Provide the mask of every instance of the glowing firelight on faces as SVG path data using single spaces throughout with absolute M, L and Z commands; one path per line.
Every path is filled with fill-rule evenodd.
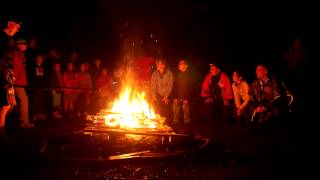
M 105 124 L 110 127 L 131 128 L 157 128 L 160 122 L 159 123 L 160 116 L 155 114 L 152 108 L 150 107 L 145 99 L 145 92 L 138 93 L 140 92 L 133 92 L 130 88 L 126 88 L 117 100 L 114 101 L 110 113 L 104 116 Z

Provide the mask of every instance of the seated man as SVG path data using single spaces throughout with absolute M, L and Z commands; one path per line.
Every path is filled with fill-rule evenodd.
M 228 120 L 229 125 L 232 125 L 233 123 L 231 104 L 231 100 L 233 99 L 232 88 L 230 80 L 226 73 L 223 72 L 218 65 L 214 64 L 210 64 L 210 71 L 205 78 L 203 82 L 201 93 L 201 97 L 203 97 L 205 105 L 203 109 L 205 109 L 208 116 L 207 119 L 217 125 L 224 125 Z
M 251 91 L 250 92 L 252 96 L 252 101 L 254 106 L 254 110 L 253 115 L 251 119 L 252 122 L 258 122 L 259 127 L 263 126 L 266 122 L 272 119 L 273 120 L 283 114 L 288 108 L 287 96 L 288 92 L 283 85 L 283 83 L 279 83 L 276 79 L 268 76 L 268 68 L 264 65 L 257 65 L 256 71 L 257 79 L 253 82 Z

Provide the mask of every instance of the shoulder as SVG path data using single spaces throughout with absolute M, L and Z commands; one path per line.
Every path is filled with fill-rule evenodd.
M 249 87 L 249 85 L 247 81 L 242 80 L 242 86 L 247 87 Z

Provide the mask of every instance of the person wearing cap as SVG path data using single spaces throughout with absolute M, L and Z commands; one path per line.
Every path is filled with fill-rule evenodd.
M 12 43 L 10 42 L 14 42 L 13 39 L 14 35 L 19 31 L 21 25 L 22 24 L 17 22 L 10 20 L 9 19 L 3 28 L 2 31 L 0 35 L 0 43 L 1 41 L 0 48 L 0 55 L 2 58 L 5 54 L 4 53 L 10 49 L 11 49 L 12 45 L 11 45 Z
M 27 41 L 24 39 L 18 39 L 16 43 L 17 47 L 17 50 L 13 51 L 12 55 L 13 59 L 13 63 L 15 80 L 14 83 L 16 96 L 19 101 L 19 118 L 21 122 L 20 126 L 23 128 L 30 128 L 35 126 L 29 122 L 29 102 L 28 97 L 25 90 L 25 86 L 27 86 L 26 62 L 26 59 L 24 55 L 27 49 Z
M 220 69 L 216 64 L 210 63 L 210 71 L 203 81 L 201 93 L 201 97 L 203 97 L 207 108 L 208 108 L 209 114 L 209 118 L 210 120 L 215 119 L 215 122 L 219 122 L 223 119 L 227 119 L 231 122 L 231 119 L 229 115 L 231 111 L 230 104 L 231 99 L 233 99 L 232 88 L 230 80 L 228 76 L 223 72 Z
M 5 132 L 5 124 L 7 112 L 16 104 L 15 94 L 13 86 L 13 82 L 14 78 L 13 73 L 13 65 L 12 58 L 13 57 L 9 56 L 9 52 L 12 48 L 11 47 L 15 45 L 10 43 L 15 41 L 13 41 L 13 36 L 19 31 L 20 25 L 20 24 L 10 20 L 8 20 L 5 26 L 0 33 L 0 141 L 7 141 L 8 139 Z

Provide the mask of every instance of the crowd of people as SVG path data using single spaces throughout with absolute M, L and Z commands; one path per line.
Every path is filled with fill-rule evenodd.
M 8 112 L 15 112 L 19 117 L 20 127 L 25 128 L 33 128 L 35 122 L 46 120 L 50 118 L 57 119 L 62 119 L 64 114 L 70 118 L 76 117 L 82 117 L 86 115 L 88 111 L 92 112 L 105 106 L 105 102 L 101 100 L 108 98 L 111 94 L 112 88 L 118 88 L 111 83 L 116 80 L 111 78 L 106 67 L 102 66 L 102 60 L 98 58 L 94 59 L 92 66 L 88 61 L 80 61 L 78 52 L 72 52 L 65 58 L 62 57 L 58 49 L 52 48 L 48 53 L 44 53 L 38 45 L 36 39 L 33 37 L 29 39 L 13 37 L 19 30 L 21 24 L 14 21 L 8 21 L 1 34 L 1 39 L 0 52 L 1 56 L 0 67 L 1 74 L 0 85 L 1 96 L 0 101 L 0 107 L 1 117 L 0 122 L 1 137 L 5 137 L 5 126 Z M 109 91 L 106 97 L 106 89 Z
M 279 121 L 290 110 L 290 105 L 293 101 L 293 97 L 282 82 L 270 74 L 266 65 L 262 64 L 258 64 L 256 68 L 256 79 L 250 84 L 239 70 L 234 71 L 232 77 L 232 82 L 226 73 L 222 71 L 217 63 L 209 63 L 210 72 L 205 77 L 202 82 L 201 93 L 197 92 L 196 83 L 192 74 L 188 68 L 189 63 L 185 59 L 181 59 L 178 64 L 179 71 L 174 75 L 167 66 L 165 60 L 161 59 L 156 59 L 156 65 L 157 70 L 152 73 L 151 80 L 151 92 L 152 98 L 155 103 L 157 108 L 161 115 L 168 118 L 168 123 L 178 127 L 182 124 L 187 125 L 191 122 L 197 119 L 205 119 L 209 122 L 219 126 L 226 123 L 231 127 L 246 129 L 248 130 L 253 128 L 260 129 L 266 126 L 273 121 Z M 202 116 L 192 115 L 189 113 L 196 112 L 189 109 L 196 109 L 200 110 Z M 197 97 L 201 94 L 200 102 L 196 102 Z M 174 103 L 169 103 L 171 98 Z
M 34 128 L 34 122 L 50 118 L 57 119 L 64 117 L 70 118 L 77 117 L 85 117 L 88 112 L 95 113 L 100 109 L 106 107 L 106 103 L 114 98 L 119 91 L 125 66 L 113 70 L 109 72 L 107 68 L 103 66 L 103 61 L 99 58 L 94 59 L 93 64 L 88 61 L 79 61 L 79 52 L 73 52 L 66 58 L 61 57 L 59 50 L 53 48 L 47 53 L 43 53 L 37 45 L 36 39 L 32 38 L 28 40 L 19 38 L 15 41 L 14 34 L 20 29 L 20 24 L 9 20 L 1 35 L 1 58 L 0 69 L 1 73 L 0 82 L 0 122 L 1 138 L 5 137 L 5 122 L 8 111 L 13 108 L 18 109 L 20 124 L 22 128 Z M 190 70 L 191 62 L 187 59 L 179 59 L 176 72 L 171 71 L 165 58 L 156 58 L 143 62 L 140 70 L 138 65 L 133 65 L 140 73 L 145 72 L 142 76 L 144 86 L 148 86 L 151 101 L 158 113 L 167 119 L 167 123 L 175 127 L 196 122 L 195 108 L 199 110 L 203 118 L 217 125 L 227 122 L 232 126 L 247 129 L 254 127 L 261 128 L 268 122 L 272 122 L 288 112 L 292 97 L 282 82 L 270 74 L 266 65 L 262 64 L 256 65 L 256 78 L 252 83 L 248 82 L 239 70 L 235 70 L 232 75 L 232 81 L 216 62 L 208 64 L 209 73 L 200 82 L 200 88 L 196 88 L 199 84 Z M 151 64 L 155 64 L 155 68 L 152 72 Z M 201 102 L 195 101 L 201 98 Z

